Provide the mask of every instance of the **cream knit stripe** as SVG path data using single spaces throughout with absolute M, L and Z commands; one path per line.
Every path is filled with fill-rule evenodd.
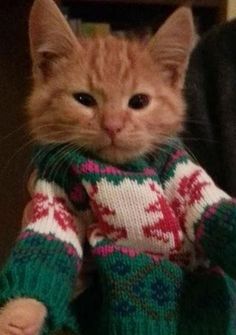
M 45 180 L 39 179 L 36 183 L 34 192 L 32 196 L 31 208 L 32 214 L 28 219 L 29 221 L 23 231 L 26 230 L 30 230 L 43 235 L 53 235 L 54 238 L 71 245 L 74 247 L 80 258 L 83 256 L 82 246 L 85 238 L 85 230 L 82 224 L 79 223 L 77 217 L 73 212 L 72 208 L 64 191 L 59 186 L 52 182 L 48 182 Z
M 186 162 L 178 163 L 176 167 L 174 176 L 165 183 L 164 186 L 165 193 L 170 203 L 174 203 L 177 200 L 180 204 L 180 210 L 184 216 L 184 223 L 187 234 L 191 241 L 195 240 L 194 226 L 201 217 L 207 207 L 219 202 L 224 199 L 226 200 L 231 198 L 226 193 L 218 188 L 213 181 L 201 167 L 189 160 Z M 185 183 L 186 189 L 183 188 L 183 180 Z

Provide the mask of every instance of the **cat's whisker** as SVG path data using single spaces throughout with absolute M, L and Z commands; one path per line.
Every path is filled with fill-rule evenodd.
M 64 157 L 63 155 L 63 151 L 65 151 L 65 147 L 64 147 L 55 154 L 54 158 L 56 158 L 56 163 L 53 167 L 53 169 L 51 169 L 48 177 L 52 177 L 53 178 L 57 169 L 57 168 L 61 161 Z M 41 150 L 39 150 L 36 155 L 31 159 L 33 160 L 40 160 L 40 156 L 43 156 L 45 153 L 43 149 Z M 45 166 L 43 171 L 41 171 L 41 178 L 44 179 L 46 173 L 50 165 L 50 162 L 47 162 Z
M 36 142 L 34 138 L 30 138 L 29 140 L 24 143 L 14 152 L 13 153 L 2 168 L 1 167 L 1 171 L 0 178 L 2 178 L 5 172 L 8 168 L 11 163 L 16 157 L 22 153 L 28 148 Z M 27 166 L 24 175 L 26 175 L 28 171 L 29 167 L 32 163 L 31 161 Z M 23 138 L 27 138 L 29 137 L 28 134 Z M 10 135 L 11 137 L 11 134 L 8 134 L 8 139 Z M 26 125 L 22 125 L 22 127 L 20 128 L 22 128 Z M 19 130 L 18 128 L 15 132 Z M 3 139 L 6 140 L 6 137 Z M 38 127 L 43 127 L 41 126 L 40 126 Z M 43 141 L 43 138 L 42 139 Z
M 28 175 L 30 174 L 30 169 L 32 166 L 34 162 L 35 160 L 36 162 L 36 159 L 40 158 L 40 154 L 44 154 L 42 153 L 44 152 L 39 150 L 36 155 L 33 156 L 28 164 L 26 168 L 26 170 L 24 174 L 24 180 L 25 180 L 27 176 L 28 179 Z M 59 143 L 52 143 L 52 142 L 48 145 L 52 144 L 55 145 Z M 43 137 L 41 138 L 42 142 L 44 140 Z M 35 141 L 38 145 L 37 141 L 33 140 L 31 141 Z M 59 132 L 55 133 L 58 135 Z
M 58 172 L 60 172 L 60 170 L 64 163 L 66 158 L 66 154 L 69 152 L 66 150 L 70 148 L 70 144 L 68 144 L 64 146 L 54 155 L 54 159 L 58 162 L 53 166 L 55 167 L 51 168 L 47 178 L 55 180 L 55 178 Z M 66 173 L 69 167 L 67 165 L 67 169 L 65 169 L 64 176 L 61 176 L 61 184 L 63 187 L 64 189 L 64 185 Z M 44 173 L 47 173 L 48 165 L 46 164 Z
M 15 129 L 9 133 L 2 137 L 0 137 L 0 142 L 2 146 L 2 143 L 10 138 L 17 133 L 23 130 L 23 129 L 27 129 L 24 127 L 26 127 L 26 123 L 23 123 L 23 124 Z M 28 131 L 27 134 L 24 134 L 23 137 L 28 137 Z
M 63 186 L 66 176 L 66 174 L 70 165 L 68 160 L 66 156 L 69 154 L 71 155 L 72 150 L 77 150 L 82 147 L 76 146 L 70 143 L 66 143 L 54 156 L 54 161 L 55 159 L 56 163 L 53 167 L 52 169 L 50 166 L 50 162 L 48 162 L 45 166 L 44 171 L 42 171 L 42 176 L 44 176 L 45 172 L 46 174 L 48 169 L 50 170 L 49 175 L 48 173 L 47 178 L 51 179 L 55 179 L 56 174 L 60 171 L 60 173 L 62 173 L 61 168 L 66 160 L 67 166 L 61 177 L 60 175 L 61 183 Z
M 60 157 L 56 158 L 58 159 L 58 161 L 54 168 L 50 171 L 49 178 L 51 178 L 55 179 L 55 177 L 58 172 L 63 173 L 63 174 L 61 177 L 61 184 L 64 188 L 64 185 L 66 178 L 68 170 L 71 164 L 72 163 L 67 160 L 66 162 L 66 153 L 67 155 L 69 150 L 66 149 L 70 149 L 70 153 L 71 155 L 71 150 L 77 150 L 79 149 L 70 144 L 66 145 L 65 146 L 59 153 L 56 154 Z M 64 171 L 65 172 L 60 171 L 65 161 L 67 165 Z M 47 168 L 46 166 L 45 169 Z
M 219 140 L 209 139 L 211 138 L 197 137 L 191 137 L 186 135 L 184 136 L 179 136 L 177 137 L 184 141 L 186 140 L 193 141 L 205 142 L 210 143 L 217 143 L 215 144 L 219 143 Z
M 208 125 L 212 125 L 212 122 L 208 121 L 195 120 L 187 119 L 184 121 L 184 124 L 193 124 L 206 126 Z
M 217 126 L 218 123 L 216 122 L 204 120 L 205 121 L 197 120 L 186 119 L 184 122 L 184 124 L 193 124 L 205 126 L 210 126 L 211 128 L 214 123 Z M 230 120 L 230 126 L 229 124 L 230 128 L 232 124 L 235 124 L 234 120 Z M 225 122 L 224 127 L 227 127 L 227 123 L 226 124 Z
M 34 143 L 34 139 L 31 139 L 25 143 L 18 148 L 10 157 L 7 161 L 6 164 L 2 167 L 0 175 L 0 179 L 2 178 L 4 174 L 8 169 L 13 160 L 26 149 L 28 148 Z
M 21 154 L 23 154 L 26 149 L 30 147 L 30 146 L 35 144 L 35 139 L 31 138 L 20 146 L 9 158 L 5 164 L 6 165 L 3 165 L 1 169 L 0 178 L 2 178 L 6 170 L 7 172 L 8 168 L 13 160 L 18 156 Z M 23 176 L 23 180 L 25 179 L 25 175 L 26 175 L 32 162 L 29 162 L 26 167 L 26 169 Z M 24 136 L 27 138 L 28 138 L 28 136 Z
M 185 145 L 183 143 L 179 144 L 177 143 L 179 142 L 169 141 L 170 142 L 166 143 L 167 146 L 175 150 L 178 149 L 182 150 L 184 148 L 185 150 L 189 155 L 195 162 L 198 162 L 198 160 L 192 151 Z M 159 151 L 169 155 L 169 154 L 168 150 L 164 149 L 161 143 L 158 144 L 157 142 L 155 146 L 157 152 L 158 151 Z M 153 154 L 155 155 L 155 151 Z M 153 157 L 155 158 L 154 155 Z M 170 137 L 169 138 L 170 140 Z

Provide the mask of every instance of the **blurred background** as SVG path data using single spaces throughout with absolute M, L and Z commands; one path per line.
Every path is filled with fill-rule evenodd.
M 25 106 L 26 98 L 30 91 L 31 77 L 27 27 L 27 22 L 32 0 L 0 0 L 0 211 L 1 215 L 0 224 L 0 264 L 4 261 L 13 243 L 20 228 L 22 212 L 27 198 L 26 184 L 29 168 L 31 143 L 26 127 Z M 62 0 L 58 3 L 76 34 L 90 36 L 98 34 L 105 35 L 111 31 L 118 36 L 138 37 L 144 40 L 148 39 L 166 18 L 177 7 L 187 1 L 160 0 Z M 236 0 L 196 0 L 187 2 L 192 4 L 197 29 L 200 35 L 207 31 L 213 26 L 232 18 L 236 15 Z

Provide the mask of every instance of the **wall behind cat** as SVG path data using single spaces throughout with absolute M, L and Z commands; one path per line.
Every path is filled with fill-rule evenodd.
M 24 178 L 29 160 L 29 146 L 25 145 L 28 140 L 24 126 L 25 121 L 24 104 L 29 87 L 30 77 L 30 64 L 28 50 L 27 20 L 32 1 L 11 0 L 1 1 L 0 8 L 0 39 L 1 43 L 0 54 L 0 234 L 1 238 L 0 243 L 0 263 L 2 263 L 7 255 L 20 227 L 23 208 L 27 195 L 25 187 Z
M 234 0 L 228 0 L 227 5 L 227 18 L 228 20 L 232 19 L 236 17 L 236 1 Z

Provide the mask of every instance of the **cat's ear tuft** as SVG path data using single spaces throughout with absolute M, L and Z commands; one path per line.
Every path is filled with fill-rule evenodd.
M 188 64 L 189 57 L 196 40 L 196 34 L 194 26 L 193 17 L 191 9 L 187 7 L 180 7 L 167 19 L 154 36 L 149 43 L 148 48 L 155 62 L 160 70 L 162 76 L 167 83 L 176 88 L 182 88 L 186 69 Z
M 35 71 L 39 70 L 46 75 L 50 67 L 50 64 L 57 59 L 63 57 L 68 57 L 78 45 L 77 40 L 65 18 L 53 0 L 35 0 L 31 10 L 29 22 L 29 31 L 31 55 Z

